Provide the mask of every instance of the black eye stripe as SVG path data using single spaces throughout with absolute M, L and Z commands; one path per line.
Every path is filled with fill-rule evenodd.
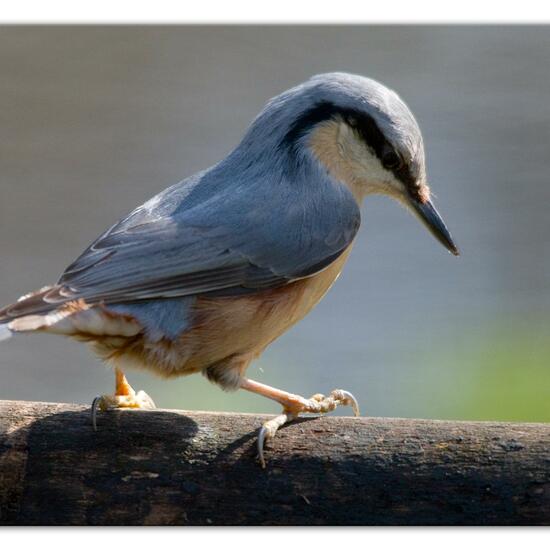
M 388 167 L 405 186 L 411 189 L 416 188 L 416 177 L 411 173 L 411 168 L 394 149 L 392 145 L 387 141 L 373 118 L 365 113 L 354 109 L 342 108 L 328 102 L 322 102 L 305 111 L 292 125 L 279 144 L 279 148 L 290 150 L 293 154 L 297 153 L 300 138 L 307 134 L 313 127 L 320 123 L 328 120 L 340 118 L 356 131 L 368 147 L 373 151 L 383 164 L 384 156 L 390 151 L 397 155 L 399 161 L 394 167 Z
M 323 102 L 304 112 L 292 125 L 284 137 L 280 144 L 281 147 L 288 147 L 295 149 L 300 138 L 307 133 L 315 126 L 319 123 L 339 117 L 356 130 L 369 147 L 373 149 L 380 159 L 386 141 L 373 118 L 365 114 L 353 109 L 347 109 L 338 107 L 331 103 Z

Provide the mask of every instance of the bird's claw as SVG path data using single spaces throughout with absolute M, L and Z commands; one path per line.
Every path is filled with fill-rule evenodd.
M 259 432 L 257 442 L 258 454 L 258 458 L 262 468 L 266 467 L 264 451 L 265 443 L 274 437 L 278 430 L 285 424 L 293 420 L 303 413 L 314 413 L 323 414 L 336 409 L 338 405 L 347 405 L 351 406 L 355 416 L 359 416 L 359 406 L 355 397 L 348 391 L 338 389 L 332 391 L 328 397 L 322 394 L 315 394 L 309 399 L 304 399 L 298 404 L 289 409 L 285 409 L 283 413 L 265 422 Z
M 102 398 L 101 396 L 97 396 L 93 399 L 91 407 L 91 415 L 93 430 L 97 432 L 97 412 L 98 408 L 100 405 Z
M 157 407 L 151 397 L 145 392 L 141 390 L 136 393 L 132 391 L 129 395 L 108 395 L 96 396 L 93 401 L 91 407 L 91 418 L 94 431 L 97 431 L 97 414 L 98 410 L 105 411 L 113 409 L 126 408 L 153 409 Z
M 257 443 L 258 451 L 258 458 L 262 468 L 266 467 L 264 452 L 264 446 L 267 441 L 273 438 L 280 427 L 289 422 L 295 419 L 297 415 L 289 412 L 283 412 L 283 413 L 265 422 L 259 431 Z
M 351 406 L 353 412 L 355 417 L 360 416 L 359 404 L 357 400 L 351 392 L 344 390 L 339 389 L 332 391 L 329 397 L 324 399 L 333 399 L 336 405 L 341 404 L 347 406 Z

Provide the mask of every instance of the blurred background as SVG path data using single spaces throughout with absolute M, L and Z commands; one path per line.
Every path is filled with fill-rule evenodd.
M 550 69 L 550 28 L 540 27 L 422 27 L 418 26 L 276 27 L 1 27 L 0 32 L 0 302 L 7 305 L 22 294 L 55 281 L 66 266 L 101 232 L 156 192 L 220 160 L 238 143 L 249 123 L 269 98 L 319 72 L 346 71 L 370 76 L 397 90 L 414 112 L 424 133 L 429 177 L 437 205 L 463 253 L 460 258 L 451 257 L 410 215 L 387 198 L 368 198 L 363 209 L 363 225 L 349 262 L 333 289 L 309 316 L 276 342 L 248 371 L 251 378 L 306 396 L 340 387 L 354 391 L 365 414 L 381 416 L 532 421 L 550 421 Z M 22 335 L 0 344 L 0 399 L 83 402 L 113 390 L 113 375 L 81 344 L 50 335 Z M 140 372 L 129 375 L 133 387 L 146 390 L 160 407 L 277 413 L 278 405 L 247 392 L 225 393 L 198 375 L 167 381 Z

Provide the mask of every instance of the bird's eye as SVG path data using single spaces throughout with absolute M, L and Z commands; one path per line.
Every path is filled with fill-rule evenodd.
M 399 155 L 394 151 L 388 151 L 383 155 L 382 160 L 383 166 L 388 169 L 395 169 L 401 166 L 402 161 Z

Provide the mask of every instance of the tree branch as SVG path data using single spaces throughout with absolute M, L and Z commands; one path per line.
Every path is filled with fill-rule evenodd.
M 550 524 L 550 425 L 483 422 L 457 422 L 395 419 L 326 417 L 298 421 L 280 431 L 266 451 L 267 469 L 262 471 L 255 458 L 256 435 L 266 416 L 223 413 L 167 411 L 120 411 L 100 413 L 97 432 L 92 431 L 89 408 L 77 405 L 0 401 L 0 524 L 34 525 L 167 525 L 495 525 Z

